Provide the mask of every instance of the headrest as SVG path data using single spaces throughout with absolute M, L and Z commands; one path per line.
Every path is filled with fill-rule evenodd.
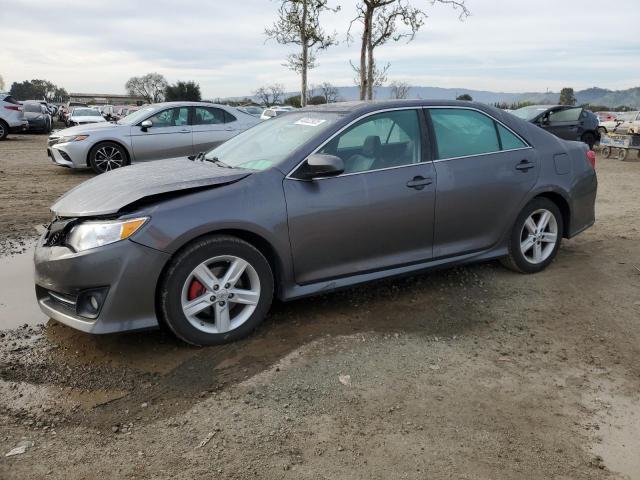
M 370 157 L 374 157 L 377 156 L 380 150 L 381 144 L 380 138 L 373 135 L 366 137 L 363 147 L 363 155 Z

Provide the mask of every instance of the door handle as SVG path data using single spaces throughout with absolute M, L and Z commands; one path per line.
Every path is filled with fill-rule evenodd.
M 522 160 L 521 162 L 517 164 L 515 168 L 523 172 L 527 172 L 530 169 L 534 168 L 534 163 L 527 160 Z
M 407 188 L 412 188 L 418 190 L 422 190 L 426 186 L 431 184 L 432 182 L 432 178 L 427 178 L 420 176 L 415 176 L 414 178 L 406 183 Z
M 191 130 L 185 129 L 184 129 L 179 132 L 180 133 L 191 133 Z

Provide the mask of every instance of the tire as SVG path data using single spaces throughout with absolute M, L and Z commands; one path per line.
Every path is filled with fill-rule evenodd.
M 624 149 L 619 149 L 617 155 L 617 159 L 621 161 L 623 161 L 626 159 L 628 152 L 628 150 Z
M 101 142 L 94 146 L 89 153 L 89 163 L 91 167 L 96 174 L 101 174 L 127 165 L 128 156 L 123 146 L 113 142 Z
M 260 251 L 247 242 L 231 236 L 214 235 L 197 240 L 181 250 L 169 263 L 159 283 L 158 294 L 158 312 L 160 319 L 176 337 L 190 344 L 198 346 L 217 345 L 238 340 L 248 335 L 262 322 L 270 307 L 273 297 L 274 279 L 270 264 Z
M 602 154 L 604 158 L 610 158 L 612 152 L 611 147 L 607 146 L 602 149 Z
M 599 127 L 598 126 L 598 130 L 601 135 L 605 135 L 607 134 L 607 130 L 606 127 L 601 127 L 603 126 Z
M 588 145 L 592 151 L 596 141 L 596 137 L 593 133 L 589 132 L 586 133 L 582 135 L 582 141 Z
M 509 237 L 508 255 L 500 260 L 505 267 L 521 273 L 536 273 L 545 269 L 554 260 L 560 245 L 564 226 L 562 214 L 556 204 L 548 199 L 539 197 L 534 199 L 524 207 L 516 220 Z M 541 225 L 542 215 L 550 214 L 541 234 L 539 230 Z M 540 256 L 536 259 L 536 252 L 540 252 Z M 528 220 L 533 220 L 533 226 Z M 531 246 L 525 249 L 526 244 Z M 550 241 L 554 233 L 553 241 Z
M 7 124 L 4 121 L 0 120 L 0 141 L 4 140 L 7 136 L 9 132 L 9 128 Z

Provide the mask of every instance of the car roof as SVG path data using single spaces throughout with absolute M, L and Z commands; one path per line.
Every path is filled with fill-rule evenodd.
M 497 111 L 494 107 L 478 102 L 469 101 L 447 100 L 436 100 L 421 99 L 417 100 L 384 100 L 362 101 L 353 101 L 324 104 L 309 106 L 296 110 L 298 112 L 310 111 L 327 112 L 331 112 L 345 114 L 361 114 L 379 110 L 409 107 L 462 107 L 473 108 L 492 113 Z

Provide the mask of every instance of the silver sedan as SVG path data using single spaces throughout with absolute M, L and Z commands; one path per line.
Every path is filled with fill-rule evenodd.
M 230 138 L 258 123 L 259 119 L 232 107 L 202 102 L 169 102 L 146 106 L 115 123 L 98 123 L 77 126 L 54 132 L 48 139 L 47 154 L 55 164 L 71 168 L 91 168 L 97 173 L 101 173 L 134 163 L 169 158 L 184 157 L 207 151 L 221 144 Z

